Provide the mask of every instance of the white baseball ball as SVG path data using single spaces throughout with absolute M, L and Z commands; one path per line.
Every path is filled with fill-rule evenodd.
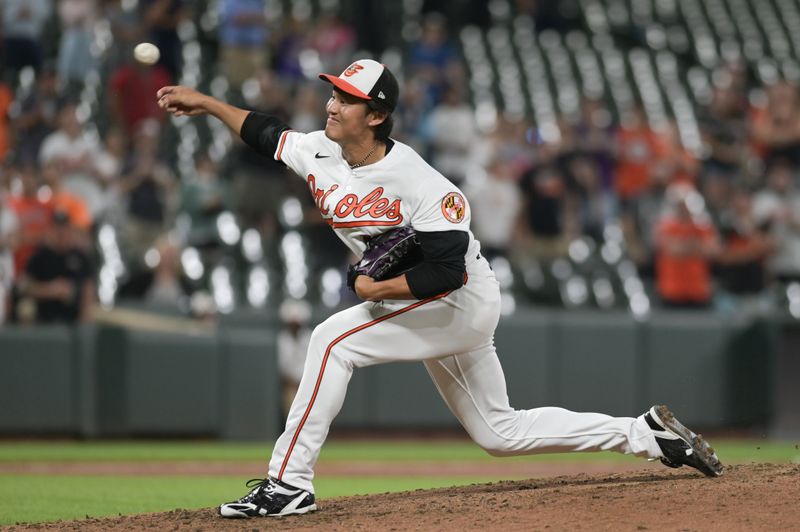
M 153 65 L 158 61 L 160 54 L 158 47 L 151 43 L 145 42 L 137 44 L 134 50 L 134 58 L 140 63 L 146 65 Z

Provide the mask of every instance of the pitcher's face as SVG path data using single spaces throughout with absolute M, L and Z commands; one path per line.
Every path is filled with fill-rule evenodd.
M 374 114 L 370 111 L 365 101 L 356 97 L 334 89 L 331 96 L 326 105 L 327 119 L 325 127 L 326 136 L 339 144 L 361 140 L 370 133 L 371 122 L 374 118 Z

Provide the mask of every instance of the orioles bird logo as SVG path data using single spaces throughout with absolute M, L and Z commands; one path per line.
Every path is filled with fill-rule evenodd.
M 364 67 L 360 65 L 357 63 L 353 63 L 344 71 L 344 75 L 345 77 L 349 77 L 357 73 L 358 71 L 363 70 Z
M 447 194 L 442 201 L 441 208 L 446 219 L 452 223 L 460 223 L 464 220 L 466 212 L 466 203 L 462 195 L 456 192 L 452 192 Z

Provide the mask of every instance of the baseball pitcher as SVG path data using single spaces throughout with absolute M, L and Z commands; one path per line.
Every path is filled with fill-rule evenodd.
M 383 64 L 365 58 L 352 63 L 338 76 L 321 73 L 320 78 L 331 85 L 331 95 L 326 104 L 327 118 L 324 130 L 306 134 L 294 131 L 274 117 L 240 109 L 183 86 L 167 86 L 157 91 L 158 105 L 177 116 L 210 114 L 224 122 L 254 150 L 274 158 L 304 179 L 324 220 L 361 261 L 351 269 L 348 281 L 362 303 L 331 316 L 313 331 L 301 381 L 283 432 L 274 446 L 267 477 L 256 482 L 244 497 L 218 507 L 223 517 L 281 516 L 316 511 L 313 481 L 315 464 L 332 422 L 342 406 L 350 377 L 356 368 L 393 361 L 422 361 L 448 407 L 477 444 L 494 456 L 606 450 L 660 460 L 670 467 L 691 466 L 710 476 L 721 475 L 723 468 L 709 444 L 678 422 L 665 406 L 655 406 L 639 417 L 614 417 L 597 413 L 578 413 L 551 406 L 518 411 L 509 406 L 504 375 L 492 340 L 500 313 L 500 293 L 497 281 L 470 230 L 470 206 L 461 191 L 427 163 L 410 147 L 391 138 L 392 116 L 400 94 L 396 78 Z

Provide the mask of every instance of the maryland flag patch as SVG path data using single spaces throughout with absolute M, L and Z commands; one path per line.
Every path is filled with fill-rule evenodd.
M 456 192 L 452 192 L 447 194 L 442 201 L 441 208 L 446 219 L 452 223 L 460 223 L 465 219 L 466 211 L 466 202 L 462 195 Z

